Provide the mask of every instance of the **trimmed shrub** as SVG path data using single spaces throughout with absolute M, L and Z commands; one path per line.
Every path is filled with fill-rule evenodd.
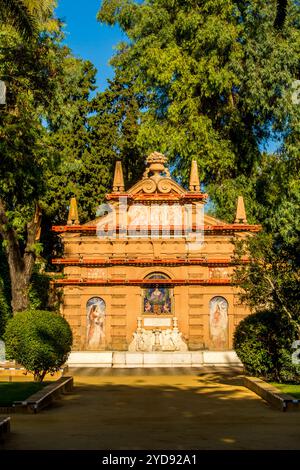
M 300 365 L 296 365 L 292 363 L 292 358 L 293 350 L 292 345 L 294 340 L 298 339 L 295 330 L 288 323 L 286 319 L 278 311 L 272 310 L 266 310 L 250 315 L 242 320 L 236 329 L 234 336 L 234 348 L 249 375 L 257 376 L 274 381 L 292 383 L 299 382 L 300 376 Z
M 72 342 L 72 333 L 69 325 L 66 320 L 57 313 L 49 311 L 35 311 L 31 310 L 18 313 L 8 321 L 5 332 L 4 337 L 6 348 L 6 354 L 9 359 L 15 360 L 29 371 L 33 373 L 35 381 L 42 381 L 47 373 L 55 373 L 65 363 L 71 350 Z

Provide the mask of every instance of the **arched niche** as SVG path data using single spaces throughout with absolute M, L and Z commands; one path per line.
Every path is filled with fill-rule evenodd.
M 100 297 L 93 297 L 88 300 L 86 305 L 87 325 L 86 347 L 90 350 L 97 350 L 102 349 L 104 344 L 105 338 L 105 321 L 106 305 L 104 300 Z
M 211 348 L 215 350 L 224 350 L 228 348 L 228 302 L 224 297 L 220 296 L 215 296 L 210 300 L 209 307 L 209 314 L 210 334 Z
M 163 282 L 164 279 L 169 280 L 169 276 L 164 273 L 160 272 L 153 272 L 148 274 L 145 279 L 149 280 L 153 280 L 153 284 L 150 283 L 148 286 L 143 289 L 142 313 L 146 315 L 172 315 L 173 293 L 173 289 L 168 286 L 170 285 L 164 285 Z M 161 281 L 158 283 L 154 282 L 157 280 Z

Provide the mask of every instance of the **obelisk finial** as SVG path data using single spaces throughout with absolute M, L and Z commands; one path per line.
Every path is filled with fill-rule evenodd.
M 76 197 L 72 197 L 70 200 L 69 214 L 68 215 L 67 225 L 79 225 L 79 223 L 78 210 Z
M 192 160 L 190 177 L 189 190 L 193 192 L 201 191 L 200 190 L 200 183 L 198 171 L 198 165 L 196 160 Z
M 123 192 L 125 188 L 124 181 L 122 166 L 121 160 L 116 162 L 114 177 L 113 186 L 113 192 Z
M 241 223 L 246 224 L 247 222 L 246 214 L 243 196 L 238 196 L 236 214 L 235 223 Z

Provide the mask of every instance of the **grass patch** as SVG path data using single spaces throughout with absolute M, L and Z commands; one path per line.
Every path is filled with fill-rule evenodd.
M 299 399 L 300 399 L 300 385 L 288 384 L 277 383 L 271 383 L 284 393 L 291 395 L 296 398 Z
M 35 393 L 42 389 L 46 385 L 50 382 L 37 383 L 39 382 L 0 382 L 0 406 L 11 406 L 14 401 L 20 401 L 25 400 Z

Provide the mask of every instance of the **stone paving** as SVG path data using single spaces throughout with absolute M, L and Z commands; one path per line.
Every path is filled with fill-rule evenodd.
M 88 376 L 79 375 L 74 377 L 75 389 L 49 409 L 35 415 L 12 415 L 11 425 L 12 435 L 0 449 L 152 449 L 300 449 L 300 412 L 284 413 L 271 409 L 264 401 L 242 386 L 238 375 L 217 371 L 210 371 L 195 372 L 191 375 L 176 371 L 177 375 L 171 375 L 167 372 L 155 371 L 137 375 L 135 371 L 95 374 Z

